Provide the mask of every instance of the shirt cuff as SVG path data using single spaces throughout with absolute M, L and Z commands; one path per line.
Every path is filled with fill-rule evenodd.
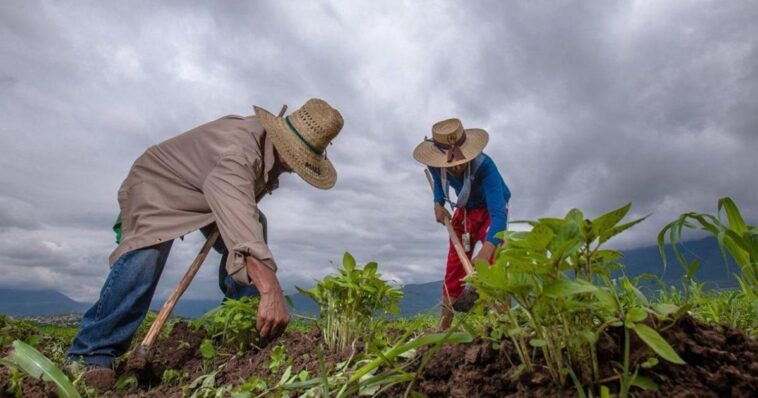
M 253 284 L 247 272 L 246 257 L 250 256 L 276 272 L 278 268 L 276 263 L 270 250 L 266 244 L 262 242 L 246 242 L 234 246 L 227 261 L 226 268 L 229 275 L 236 281 L 241 284 L 248 285 Z

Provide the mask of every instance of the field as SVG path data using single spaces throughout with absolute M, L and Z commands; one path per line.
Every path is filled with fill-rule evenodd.
M 161 335 L 149 366 L 142 370 L 127 369 L 125 357 L 118 361 L 116 389 L 100 396 L 134 397 L 403 396 L 451 396 L 458 397 L 503 396 L 648 397 L 667 396 L 758 397 L 758 231 L 745 223 L 736 205 L 727 198 L 720 200 L 717 215 L 685 213 L 661 231 L 658 243 L 678 243 L 685 228 L 700 228 L 718 237 L 724 251 L 739 267 L 728 270 L 739 283 L 740 290 L 710 291 L 697 281 L 698 264 L 677 253 L 678 260 L 687 273 L 678 286 L 662 285 L 655 293 L 643 294 L 638 287 L 642 278 L 610 278 L 613 271 L 624 271 L 618 261 L 620 253 L 605 247 L 609 240 L 644 220 L 624 221 L 630 204 L 591 219 L 575 208 L 562 218 L 544 218 L 530 222 L 529 232 L 506 232 L 507 247 L 499 249 L 493 265 L 481 264 L 467 282 L 476 287 L 481 298 L 472 312 L 457 315 L 451 331 L 436 332 L 436 317 L 395 318 L 402 290 L 382 280 L 377 262 L 360 265 L 346 252 L 339 274 L 327 276 L 305 293 L 317 303 L 321 312 L 316 319 L 294 319 L 283 336 L 273 341 L 261 341 L 254 329 L 257 299 L 231 300 L 196 321 L 172 320 Z M 64 352 L 77 328 L 43 326 L 0 316 L 0 396 L 98 396 L 76 370 L 64 365 Z M 136 341 L 153 320 L 153 314 L 146 319 Z

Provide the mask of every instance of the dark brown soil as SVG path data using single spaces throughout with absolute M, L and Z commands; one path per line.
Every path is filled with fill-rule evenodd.
M 689 365 L 683 366 L 672 364 L 661 359 L 659 364 L 644 374 L 660 385 L 657 392 L 632 389 L 637 397 L 758 397 L 758 342 L 733 329 L 725 328 L 722 332 L 690 317 L 685 317 L 672 327 L 662 332 L 663 336 Z M 470 344 L 444 346 L 432 356 L 416 382 L 418 391 L 433 397 L 490 397 L 577 396 L 576 391 L 570 386 L 560 388 L 552 383 L 548 373 L 543 369 L 538 368 L 533 372 L 519 373 L 514 365 L 519 361 L 510 343 L 505 341 L 499 351 L 493 350 L 490 342 L 477 340 Z M 614 376 L 622 355 L 623 339 L 623 330 L 617 329 L 600 342 L 598 350 L 601 376 L 610 380 L 604 384 L 613 390 L 618 390 L 619 381 Z M 633 365 L 653 355 L 643 342 L 633 339 L 631 356 Z
M 727 327 L 721 329 L 705 325 L 689 316 L 661 333 L 687 363 L 684 367 L 661 360 L 659 364 L 643 373 L 660 385 L 657 392 L 632 389 L 635 397 L 758 397 L 758 341 Z M 141 384 L 126 391 L 110 392 L 102 395 L 112 397 L 182 397 L 182 387 L 204 374 L 224 366 L 216 375 L 216 385 L 240 385 L 253 375 L 270 380 L 278 380 L 287 365 L 273 371 L 269 367 L 271 352 L 277 344 L 285 344 L 287 354 L 292 360 L 293 374 L 307 369 L 311 378 L 321 373 L 316 348 L 322 340 L 318 329 L 308 333 L 288 332 L 262 349 L 252 349 L 243 355 L 220 354 L 208 364 L 198 351 L 205 334 L 180 322 L 176 324 L 168 337 L 159 341 L 150 364 L 141 376 Z M 412 389 L 432 397 L 567 397 L 578 396 L 572 386 L 556 387 L 537 357 L 535 372 L 518 372 L 518 358 L 509 341 L 502 342 L 499 349 L 494 349 L 491 341 L 478 339 L 471 343 L 443 346 L 434 352 L 424 349 L 419 350 L 415 367 L 419 374 Z M 616 393 L 619 384 L 617 374 L 623 343 L 623 330 L 619 328 L 609 332 L 597 345 L 602 378 L 608 378 L 603 384 Z M 23 396 L 34 397 L 55 396 L 55 391 L 44 383 L 26 377 Z M 632 341 L 632 363 L 638 363 L 653 355 L 641 341 Z M 163 372 L 169 368 L 187 374 L 176 386 L 160 385 Z M 324 364 L 330 369 L 351 356 L 349 351 L 338 355 L 324 354 Z M 8 378 L 8 370 L 0 367 L 0 391 L 4 391 Z M 405 392 L 405 385 L 384 393 L 394 397 Z M 124 376 L 127 367 L 123 364 L 116 370 L 119 377 Z M 419 363 L 428 354 L 429 360 L 423 369 L 418 370 Z

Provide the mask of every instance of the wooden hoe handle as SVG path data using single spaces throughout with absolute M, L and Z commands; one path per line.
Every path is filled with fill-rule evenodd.
M 187 288 L 194 277 L 219 236 L 218 228 L 214 228 L 204 245 L 201 249 L 193 262 L 181 280 L 165 303 L 142 342 L 142 345 L 148 348 L 152 346 L 156 339 L 160 331 L 173 310 L 178 300 Z
M 447 218 L 443 221 L 449 235 L 451 242 L 452 242 L 458 257 L 463 266 L 465 271 L 468 276 L 475 272 L 474 268 L 471 263 L 459 239 L 452 226 L 449 218 Z M 428 169 L 424 169 L 425 173 L 430 186 L 433 192 L 434 188 L 433 181 L 430 173 Z

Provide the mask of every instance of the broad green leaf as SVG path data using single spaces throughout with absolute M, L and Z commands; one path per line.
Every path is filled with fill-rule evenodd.
M 610 390 L 607 386 L 603 385 L 601 385 L 600 388 L 600 398 L 611 398 L 610 391 Z
M 618 311 L 618 303 L 616 299 L 608 292 L 604 289 L 599 288 L 593 292 L 599 303 L 606 309 L 614 313 Z
M 664 359 L 672 363 L 684 365 L 684 361 L 663 338 L 657 331 L 643 324 L 635 324 L 633 329 L 640 338 L 655 352 Z
M 613 227 L 626 216 L 631 207 L 631 202 L 630 202 L 620 208 L 614 210 L 600 216 L 592 220 L 591 221 L 594 233 L 599 236 L 604 232 L 608 230 Z
M 640 322 L 647 318 L 648 313 L 643 309 L 638 307 L 633 307 L 635 308 L 632 308 L 627 312 L 626 319 L 627 322 L 633 322 L 635 323 Z
M 631 382 L 631 385 L 636 386 L 645 390 L 654 391 L 658 391 L 658 385 L 651 378 L 637 374 L 635 374 Z
M 555 234 L 548 226 L 541 224 L 537 224 L 529 233 L 526 237 L 521 244 L 523 247 L 527 247 L 531 249 L 540 250 L 545 250 L 555 235 Z
M 580 210 L 576 208 L 572 208 L 567 214 L 564 218 L 567 221 L 572 221 L 578 225 L 582 224 L 584 220 L 584 216 L 581 210 Z
M 615 261 L 623 257 L 623 254 L 618 251 L 614 250 L 599 250 L 594 253 L 593 257 L 603 261 L 608 262 Z
M 617 235 L 646 219 L 649 215 L 641 218 L 630 222 L 625 224 L 619 225 L 609 229 L 599 234 L 599 243 L 602 244 L 612 238 L 612 237 Z
M 540 218 L 539 220 L 538 218 L 538 223 L 546 226 L 551 229 L 554 233 L 558 233 L 565 223 L 566 222 L 562 219 L 558 218 Z
M 68 398 L 80 398 L 79 394 L 68 378 L 47 358 L 37 350 L 21 341 L 17 340 L 12 343 L 14 348 L 9 357 L 10 361 L 34 378 L 38 379 L 41 377 L 45 380 L 54 383 L 59 397 Z
M 660 304 L 655 304 L 653 305 L 653 309 L 658 313 L 664 316 L 668 316 L 675 313 L 679 311 L 680 307 L 676 305 L 667 303 L 658 303 Z
M 348 252 L 345 252 L 343 256 L 343 267 L 347 270 L 348 270 L 352 271 L 356 266 L 356 261 L 354 257 Z
M 377 270 L 378 266 L 379 265 L 375 262 L 370 262 L 364 267 L 364 271 L 373 274 L 375 274 Z
M 564 297 L 581 293 L 595 292 L 599 289 L 590 283 L 585 281 L 577 280 L 561 279 L 555 281 L 544 287 L 543 294 L 549 297 Z

